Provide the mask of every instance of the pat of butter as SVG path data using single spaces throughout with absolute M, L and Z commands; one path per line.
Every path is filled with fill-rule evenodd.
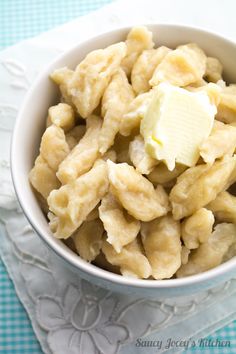
M 153 157 L 166 163 L 169 170 L 174 170 L 176 162 L 190 167 L 195 165 L 199 157 L 199 147 L 209 135 L 212 129 L 215 115 L 217 111 L 216 106 L 212 104 L 206 92 L 190 92 L 184 89 L 165 83 L 161 83 L 157 87 L 144 117 L 141 123 L 141 127 L 140 131 L 144 138 L 146 151 Z

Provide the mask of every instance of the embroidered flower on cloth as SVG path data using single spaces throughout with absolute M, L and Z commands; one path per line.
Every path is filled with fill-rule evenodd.
M 42 328 L 48 331 L 48 343 L 53 353 L 60 354 L 85 354 L 89 353 L 98 354 L 103 353 L 116 354 L 120 345 L 128 339 L 129 333 L 125 326 L 114 322 L 113 316 L 117 303 L 117 299 L 109 292 L 103 289 L 93 286 L 85 281 L 81 281 L 81 289 L 73 285 L 69 285 L 63 298 L 55 298 L 48 296 L 42 296 L 38 298 L 36 308 L 37 319 Z

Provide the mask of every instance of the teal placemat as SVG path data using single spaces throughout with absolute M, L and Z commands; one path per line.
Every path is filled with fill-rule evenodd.
M 86 14 L 112 2 L 112 0 L 0 0 L 0 48 L 3 49 L 4 47 L 12 45 L 21 40 L 35 36 L 41 32 L 45 31 L 69 21 L 75 18 Z
M 106 4 L 110 3 L 113 0 L 11 0 L 0 0 L 0 47 L 1 49 L 14 44 L 21 40 L 34 36 L 40 33 L 97 9 Z M 9 277 L 3 264 L 0 260 L 0 354 L 38 354 L 42 353 L 39 345 L 32 329 L 29 319 L 14 290 L 14 287 Z M 236 353 L 236 320 L 229 325 L 213 334 L 207 338 L 209 344 L 214 343 L 218 340 L 225 341 L 230 341 L 230 348 L 222 348 L 212 347 L 185 351 L 185 353 L 224 354 L 231 354 Z
M 27 354 L 25 353 L 33 354 L 37 354 L 42 353 L 38 342 L 36 339 L 29 319 L 15 292 L 13 284 L 9 278 L 5 268 L 2 262 L 0 260 L 0 353 L 3 354 Z

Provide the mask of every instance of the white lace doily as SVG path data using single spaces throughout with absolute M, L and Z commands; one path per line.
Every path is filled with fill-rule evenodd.
M 17 293 L 29 314 L 36 334 L 45 353 L 70 354 L 98 353 L 111 354 L 136 354 L 135 340 L 146 335 L 146 340 L 162 340 L 164 344 L 167 338 L 178 339 L 192 338 L 192 340 L 205 336 L 236 318 L 236 280 L 232 280 L 217 288 L 197 295 L 174 299 L 163 299 L 149 300 L 135 298 L 131 296 L 112 293 L 82 280 L 64 266 L 58 259 L 42 242 L 29 226 L 16 201 L 10 178 L 9 165 L 9 148 L 10 136 L 18 109 L 29 86 L 39 70 L 50 60 L 63 50 L 85 38 L 106 30 L 131 23 L 129 16 L 135 4 L 136 11 L 133 15 L 132 23 L 158 21 L 153 14 L 162 12 L 162 22 L 167 18 L 169 1 L 159 2 L 148 0 L 126 1 L 122 0 L 92 14 L 63 26 L 31 40 L 23 42 L 0 53 L 0 74 L 3 84 L 0 105 L 0 231 L 0 253 L 4 262 L 15 285 Z M 189 24 L 189 18 L 183 21 L 183 5 L 186 1 L 180 0 L 175 19 L 168 17 L 168 22 L 184 22 Z M 197 4 L 191 3 L 191 13 L 199 14 L 199 0 L 195 13 L 193 7 Z M 216 17 L 212 26 L 219 26 L 221 20 Z M 157 353 L 158 348 L 149 348 L 149 354 Z M 209 17 L 201 16 L 202 24 L 207 19 L 209 28 Z M 138 353 L 146 353 L 145 348 L 138 348 Z M 233 19 L 231 24 L 235 31 L 227 34 L 236 35 Z M 230 21 L 223 28 L 229 31 Z M 209 7 L 217 2 L 210 0 L 208 3 Z M 158 352 L 165 352 L 164 345 Z M 185 7 L 185 17 L 188 12 Z

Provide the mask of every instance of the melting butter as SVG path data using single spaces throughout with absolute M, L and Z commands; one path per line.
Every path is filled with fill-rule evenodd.
M 199 157 L 199 147 L 209 135 L 212 129 L 215 115 L 217 111 L 216 107 L 210 100 L 206 92 L 202 91 L 192 92 L 186 90 L 167 83 L 161 83 L 156 87 L 151 101 L 141 123 L 141 127 L 140 131 L 144 138 L 145 142 L 145 149 L 152 157 L 163 161 L 171 171 L 175 168 L 175 164 L 179 163 L 190 167 L 195 165 Z

